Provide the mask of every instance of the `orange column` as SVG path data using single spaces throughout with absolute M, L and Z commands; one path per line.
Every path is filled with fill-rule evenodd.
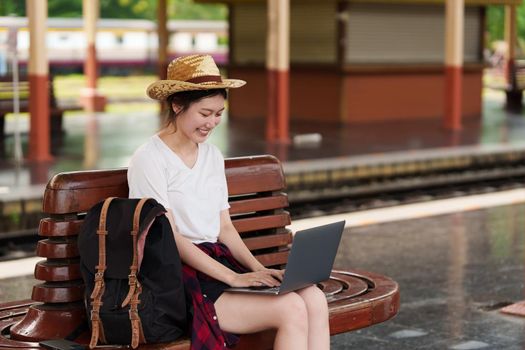
M 29 159 L 36 161 L 47 161 L 52 159 L 50 152 L 50 121 L 49 98 L 49 72 L 47 52 L 45 42 L 46 42 L 47 22 L 47 1 L 35 0 L 26 0 L 26 8 L 29 24 L 30 41 L 28 73 L 30 88 L 29 108 L 30 118 L 29 149 Z
M 160 80 L 166 79 L 167 75 L 168 57 L 168 44 L 169 46 L 167 23 L 167 9 L 166 0 L 157 0 L 157 24 L 158 46 L 158 61 L 157 65 L 158 69 L 158 75 Z
M 169 35 L 167 25 L 167 4 L 166 0 L 157 0 L 157 36 L 158 40 L 157 61 L 157 67 L 158 75 L 159 79 L 164 80 L 167 78 L 168 57 Z M 161 117 L 166 111 L 167 106 L 164 102 L 160 102 L 160 112 L 159 117 Z
M 463 65 L 464 21 L 464 0 L 446 0 L 445 43 L 445 100 L 444 104 L 445 108 L 444 123 L 445 128 L 453 130 L 460 130 L 462 126 L 461 124 L 462 106 L 462 87 Z
M 96 25 L 99 15 L 99 0 L 83 0 L 83 9 L 84 31 L 87 43 L 86 52 L 86 58 L 84 64 L 84 73 L 86 77 L 86 87 L 81 92 L 81 103 L 87 111 L 104 111 L 106 103 L 106 98 L 97 91 L 98 67 L 96 48 Z
M 505 72 L 507 84 L 506 95 L 506 103 L 505 107 L 507 110 L 520 112 L 522 108 L 522 92 L 518 87 L 516 67 L 516 50 L 515 50 L 517 41 L 516 16 L 516 5 L 507 5 L 505 8 L 505 39 L 508 48 L 506 56 L 505 68 Z
M 289 143 L 289 32 L 289 0 L 268 0 L 268 24 L 267 47 L 267 59 L 266 63 L 268 87 L 268 109 L 266 135 L 266 139 L 271 142 L 275 141 L 285 143 Z

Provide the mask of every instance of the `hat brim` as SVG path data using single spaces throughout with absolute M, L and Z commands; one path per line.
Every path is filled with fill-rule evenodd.
M 222 82 L 214 82 L 192 83 L 174 80 L 160 80 L 149 85 L 146 91 L 147 94 L 150 98 L 158 100 L 164 100 L 169 96 L 177 92 L 197 90 L 224 89 L 237 88 L 246 84 L 245 81 L 237 79 L 223 79 Z

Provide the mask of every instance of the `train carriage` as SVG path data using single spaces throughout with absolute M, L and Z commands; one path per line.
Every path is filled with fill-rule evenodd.
M 123 19 L 99 19 L 97 25 L 97 54 L 101 70 L 112 69 L 125 70 L 131 68 L 141 68 L 153 67 L 156 62 L 158 43 L 155 22 L 149 20 Z M 228 55 L 227 40 L 228 30 L 228 25 L 226 21 L 203 20 L 168 20 L 169 44 L 168 50 L 170 58 L 180 55 L 195 53 L 204 53 L 211 54 L 221 64 L 226 64 Z M 47 45 L 49 62 L 52 69 L 81 72 L 86 54 L 86 41 L 83 29 L 83 22 L 81 18 L 48 18 Z M 26 65 L 29 47 L 29 36 L 27 18 L 7 17 L 0 17 L 0 76 L 8 71 L 7 58 L 7 39 L 10 28 L 14 28 L 17 32 L 18 50 L 19 63 Z

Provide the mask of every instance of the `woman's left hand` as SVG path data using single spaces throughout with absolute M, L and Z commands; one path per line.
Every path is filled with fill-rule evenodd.
M 256 271 L 263 271 L 269 274 L 274 278 L 281 282 L 282 282 L 285 270 L 270 269 L 266 268 L 262 267 L 264 268 L 257 269 Z

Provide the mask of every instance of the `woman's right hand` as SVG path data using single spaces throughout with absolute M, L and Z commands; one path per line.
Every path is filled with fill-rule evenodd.
M 282 274 L 280 270 L 263 269 L 263 270 L 246 273 L 236 273 L 234 277 L 230 283 L 229 283 L 231 287 L 252 287 L 267 286 L 272 287 L 279 286 L 281 282 L 278 278 L 273 276 L 281 276 L 282 279 Z

